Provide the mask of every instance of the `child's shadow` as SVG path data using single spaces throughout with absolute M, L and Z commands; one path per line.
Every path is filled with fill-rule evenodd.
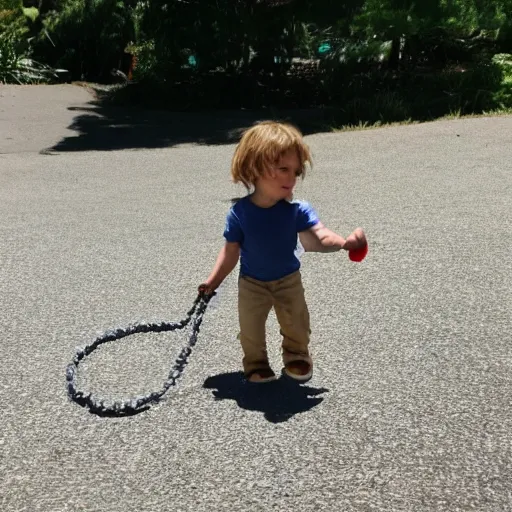
M 207 389 L 214 389 L 213 394 L 216 400 L 231 399 L 235 400 L 240 407 L 249 410 L 264 412 L 264 418 L 273 423 L 278 423 L 286 421 L 296 414 L 308 411 L 323 401 L 323 397 L 317 396 L 329 390 L 325 388 L 315 388 L 299 384 L 286 377 L 282 377 L 273 382 L 261 384 L 250 384 L 244 378 L 242 372 L 234 372 L 211 376 L 205 380 L 203 387 Z

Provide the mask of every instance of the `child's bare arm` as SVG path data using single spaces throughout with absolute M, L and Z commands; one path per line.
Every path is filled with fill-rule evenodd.
M 305 252 L 326 252 L 326 251 L 321 241 L 318 237 L 312 230 L 313 229 L 309 229 L 305 231 L 299 232 L 299 238 Z
M 327 228 L 320 222 L 311 228 L 305 231 L 299 233 L 300 240 L 306 252 L 335 252 L 344 248 L 346 240 Z
M 205 291 L 210 293 L 216 290 L 224 280 L 231 272 L 237 264 L 240 256 L 240 245 L 236 242 L 226 242 L 220 251 L 213 269 L 207 280 L 200 286 L 200 290 Z
M 357 249 L 363 247 L 367 243 L 365 235 L 362 229 L 358 228 L 346 239 L 335 233 L 327 228 L 320 222 L 308 230 L 299 233 L 300 240 L 306 252 L 335 252 L 342 249 L 347 250 Z

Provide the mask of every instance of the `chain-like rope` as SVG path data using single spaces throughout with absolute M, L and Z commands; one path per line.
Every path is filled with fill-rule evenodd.
M 183 372 L 193 348 L 196 343 L 205 311 L 212 296 L 200 293 L 194 302 L 192 307 L 188 312 L 185 319 L 178 322 L 142 323 L 131 325 L 125 328 L 119 328 L 107 331 L 96 338 L 90 345 L 78 350 L 66 370 L 66 375 L 68 394 L 71 399 L 83 407 L 88 407 L 92 413 L 103 415 L 122 416 L 136 413 L 146 409 L 152 403 L 158 402 L 167 391 L 174 385 Z M 79 363 L 101 345 L 108 342 L 119 340 L 128 336 L 140 333 L 173 331 L 182 329 L 189 324 L 192 319 L 192 328 L 187 345 L 183 347 L 161 389 L 148 394 L 121 401 L 116 401 L 109 403 L 105 400 L 77 388 L 77 376 Z

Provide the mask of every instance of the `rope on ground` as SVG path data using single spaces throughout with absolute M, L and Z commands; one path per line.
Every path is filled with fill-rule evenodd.
M 147 409 L 151 403 L 157 403 L 167 391 L 174 385 L 183 372 L 193 348 L 196 343 L 205 311 L 212 295 L 200 293 L 195 300 L 192 307 L 188 312 L 185 319 L 178 322 L 142 323 L 107 331 L 99 336 L 89 345 L 82 349 L 78 349 L 71 363 L 67 366 L 66 375 L 68 394 L 70 399 L 84 407 L 88 407 L 91 412 L 99 415 L 122 416 L 134 414 Z M 189 324 L 192 319 L 192 329 L 186 346 L 182 349 L 169 373 L 168 377 L 160 390 L 123 401 L 115 401 L 109 404 L 105 400 L 78 389 L 77 384 L 78 367 L 81 361 L 104 343 L 119 340 L 128 336 L 140 333 L 173 331 L 182 329 Z

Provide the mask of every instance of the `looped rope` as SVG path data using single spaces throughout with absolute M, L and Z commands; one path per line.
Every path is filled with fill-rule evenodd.
M 192 350 L 196 343 L 202 320 L 208 304 L 214 294 L 208 295 L 200 293 L 194 302 L 185 319 L 179 322 L 143 323 L 107 331 L 95 339 L 93 343 L 82 349 L 78 350 L 66 370 L 66 378 L 69 397 L 81 406 L 86 407 L 93 413 L 106 415 L 121 416 L 133 414 L 146 409 L 150 403 L 156 403 L 176 382 L 183 372 Z M 161 389 L 145 395 L 122 401 L 115 401 L 109 405 L 104 400 L 78 389 L 76 381 L 79 363 L 101 345 L 105 343 L 121 339 L 131 335 L 140 333 L 173 331 L 182 329 L 190 323 L 193 316 L 192 329 L 187 345 L 182 349 Z

